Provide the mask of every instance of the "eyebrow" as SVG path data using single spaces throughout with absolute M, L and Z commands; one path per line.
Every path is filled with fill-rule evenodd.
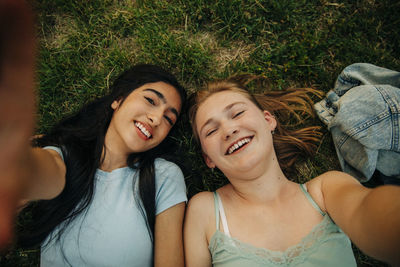
M 238 104 L 245 104 L 245 102 L 239 101 L 237 102 L 235 102 L 228 105 L 223 109 L 222 113 L 223 113 L 229 110 L 234 106 Z M 201 133 L 204 127 L 209 124 L 213 122 L 214 120 L 213 118 L 209 118 L 203 125 L 200 129 L 200 133 Z
M 144 89 L 144 91 L 149 91 L 153 93 L 165 104 L 167 103 L 166 99 L 162 93 L 156 90 L 151 88 L 146 88 L 148 89 Z M 168 109 L 170 110 L 170 111 L 176 115 L 176 117 L 179 117 L 179 113 L 178 112 L 175 108 L 172 107 Z

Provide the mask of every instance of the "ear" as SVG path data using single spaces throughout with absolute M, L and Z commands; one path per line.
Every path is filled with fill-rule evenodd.
M 277 126 L 277 122 L 274 116 L 268 111 L 265 110 L 263 111 L 265 120 L 267 121 L 270 126 L 271 130 L 271 131 L 275 130 L 276 126 Z
M 121 103 L 122 99 L 118 99 L 120 100 L 114 100 L 111 105 L 111 108 L 114 110 L 118 109 Z
M 206 164 L 209 168 L 215 168 L 216 166 L 214 162 L 203 152 L 202 151 L 202 155 L 204 160 Z

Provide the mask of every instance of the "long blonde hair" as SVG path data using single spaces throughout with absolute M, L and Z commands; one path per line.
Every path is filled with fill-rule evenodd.
M 256 80 L 262 80 L 262 77 L 250 75 L 239 75 L 223 80 L 219 80 L 208 83 L 205 89 L 199 91 L 193 94 L 191 98 L 191 103 L 189 111 L 189 117 L 195 139 L 199 142 L 199 138 L 195 121 L 198 109 L 203 102 L 211 96 L 216 93 L 224 91 L 231 91 L 239 93 L 243 95 L 250 100 L 261 110 L 267 110 L 277 118 L 277 125 L 273 137 L 273 141 L 278 160 L 282 169 L 287 175 L 293 172 L 294 163 L 298 160 L 299 156 L 306 154 L 310 156 L 314 154 L 317 146 L 316 146 L 322 135 L 318 126 L 314 126 L 299 128 L 304 122 L 304 118 L 314 116 L 311 95 L 322 96 L 321 92 L 317 90 L 309 88 L 289 89 L 282 91 L 273 91 L 264 89 L 262 93 L 250 93 L 246 87 L 249 82 Z M 282 125 L 279 121 L 287 121 L 286 125 Z

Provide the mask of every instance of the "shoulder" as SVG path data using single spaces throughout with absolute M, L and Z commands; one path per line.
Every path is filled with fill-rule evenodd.
M 202 233 L 207 233 L 207 237 L 215 231 L 215 216 L 214 197 L 212 192 L 200 192 L 191 198 L 188 204 L 186 215 L 186 224 L 195 225 L 198 230 L 202 229 Z
M 214 201 L 214 197 L 212 192 L 200 192 L 191 198 L 189 201 L 187 209 L 187 215 L 191 217 L 192 218 L 196 218 L 196 220 L 204 221 L 206 219 L 212 219 L 215 213 Z
M 204 210 L 209 210 L 214 208 L 214 197 L 212 192 L 210 192 L 204 191 L 206 192 L 201 192 L 193 196 L 190 200 L 188 205 L 188 209 L 199 210 L 203 209 Z
M 348 174 L 340 171 L 328 171 L 314 178 L 308 182 L 305 184 L 307 184 L 307 188 L 312 191 L 323 191 L 324 188 L 330 186 L 334 185 L 349 184 L 359 184 L 359 183 L 355 178 Z
M 182 172 L 178 165 L 170 161 L 166 160 L 162 158 L 156 158 L 154 162 L 154 163 L 156 174 L 164 173 L 166 172 L 173 173 L 177 173 L 182 174 Z
M 41 148 L 44 149 L 48 151 L 54 155 L 58 155 L 64 162 L 64 156 L 62 151 L 60 147 L 52 146 L 46 146 Z
M 314 200 L 320 207 L 326 213 L 326 198 L 331 192 L 339 189 L 340 187 L 348 185 L 356 185 L 360 186 L 360 184 L 355 178 L 350 175 L 340 171 L 328 171 L 314 178 L 306 183 L 307 189 L 310 194 Z
M 179 167 L 175 164 L 164 159 L 158 158 L 155 161 L 155 168 L 156 204 L 156 215 L 167 209 L 179 203 L 187 201 L 186 190 L 186 186 L 183 174 Z
M 157 158 L 154 163 L 155 169 L 155 174 L 156 184 L 170 183 L 174 183 L 185 184 L 184 177 L 182 172 L 180 168 L 174 163 L 161 158 Z
M 339 171 L 328 171 L 313 179 L 314 180 L 318 183 L 321 188 L 322 192 L 323 190 L 329 187 L 335 186 L 348 185 L 355 184 L 360 185 L 359 181 L 352 176 L 346 173 Z

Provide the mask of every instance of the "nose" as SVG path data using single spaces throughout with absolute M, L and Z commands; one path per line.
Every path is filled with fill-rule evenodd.
M 161 122 L 163 114 L 160 113 L 162 112 L 151 112 L 153 113 L 148 113 L 148 115 L 147 116 L 151 126 L 158 126 Z
M 236 135 L 239 131 L 236 127 L 228 127 L 230 128 L 226 128 L 224 132 L 224 140 L 229 140 L 232 136 Z

